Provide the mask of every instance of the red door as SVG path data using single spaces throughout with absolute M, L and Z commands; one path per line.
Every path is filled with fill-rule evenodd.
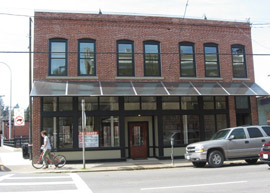
M 130 148 L 131 158 L 134 159 L 138 159 L 147 158 L 147 123 L 143 123 L 137 122 L 139 123 L 130 123 L 129 126 L 130 144 Z

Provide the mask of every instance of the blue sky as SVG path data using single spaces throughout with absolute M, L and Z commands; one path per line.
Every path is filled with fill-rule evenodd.
M 153 15 L 164 16 L 183 17 L 187 0 L 94 0 L 78 0 L 74 1 L 58 0 L 48 0 L 44 1 L 38 0 L 0 0 L 0 21 L 1 25 L 0 36 L 0 51 L 28 51 L 28 47 L 29 17 L 5 15 L 4 13 L 30 16 L 34 16 L 34 10 L 68 11 L 73 12 L 98 13 L 100 8 L 103 13 Z M 252 41 L 254 54 L 270 54 L 270 14 L 269 10 L 270 4 L 270 0 L 189 0 L 186 12 L 186 18 L 190 18 L 203 19 L 204 15 L 209 19 L 219 20 L 238 21 L 246 22 L 249 18 L 252 25 Z M 4 54 L 0 53 L 0 62 L 5 62 L 11 67 L 13 76 L 12 102 L 12 106 L 18 104 L 25 109 L 28 105 L 29 84 L 28 75 L 29 69 L 28 54 Z M 270 62 L 270 55 L 268 56 L 254 56 L 254 65 L 256 82 L 268 92 L 270 93 Z M 5 65 L 0 64 L 0 95 L 5 95 L 4 99 L 5 105 L 9 105 L 9 72 Z

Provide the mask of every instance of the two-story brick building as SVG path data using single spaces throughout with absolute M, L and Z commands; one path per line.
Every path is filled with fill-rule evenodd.
M 212 134 L 220 129 L 232 126 L 258 123 L 256 95 L 269 95 L 254 82 L 254 74 L 251 38 L 251 29 L 248 23 L 162 17 L 92 14 L 43 12 L 35 12 L 34 41 L 34 85 L 31 94 L 33 98 L 33 151 L 37 153 L 41 144 L 40 131 L 47 130 L 55 150 L 64 154 L 68 160 L 82 160 L 79 134 L 82 130 L 82 113 L 81 100 L 85 99 L 86 120 L 87 160 L 124 160 L 128 158 L 139 158 L 156 157 L 161 159 L 170 156 L 170 138 L 172 134 L 177 133 L 175 137 L 175 154 L 180 157 L 184 155 L 186 145 L 196 141 L 209 139 Z

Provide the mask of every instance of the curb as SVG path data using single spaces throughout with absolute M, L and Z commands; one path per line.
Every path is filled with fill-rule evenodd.
M 96 168 L 88 169 L 82 169 L 64 170 L 56 170 L 38 171 L 33 173 L 68 173 L 91 172 L 101 172 L 118 171 L 129 171 L 144 170 L 161 169 L 168 169 L 184 167 L 191 167 L 191 165 L 189 164 L 178 165 L 174 165 L 168 164 L 169 165 L 155 166 L 135 166 L 111 167 Z

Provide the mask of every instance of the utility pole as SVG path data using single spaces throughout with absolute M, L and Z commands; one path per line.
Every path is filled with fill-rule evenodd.
M 29 149 L 29 158 L 32 159 L 32 100 L 30 95 L 32 86 L 32 53 L 31 55 L 32 51 L 32 19 L 30 16 L 29 21 L 29 143 L 30 145 L 28 151 Z

